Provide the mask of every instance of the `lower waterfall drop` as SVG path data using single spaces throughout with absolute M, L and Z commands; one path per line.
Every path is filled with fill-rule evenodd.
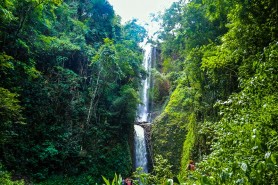
M 134 134 L 135 148 L 135 164 L 136 168 L 141 167 L 143 168 L 143 172 L 147 173 L 148 171 L 148 164 L 147 155 L 146 144 L 145 137 L 144 128 L 138 125 L 134 125 L 135 135 Z

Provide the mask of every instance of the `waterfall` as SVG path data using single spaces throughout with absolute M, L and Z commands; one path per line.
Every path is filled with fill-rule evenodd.
M 137 116 L 137 121 L 139 124 L 146 123 L 151 121 L 149 106 L 149 100 L 150 78 L 150 71 L 152 60 L 152 48 L 150 44 L 146 44 L 144 48 L 145 51 L 143 61 L 143 66 L 145 70 L 147 73 L 146 77 L 142 82 L 142 88 L 140 92 L 141 104 L 138 105 Z M 135 135 L 134 134 L 135 162 L 135 168 L 141 167 L 143 168 L 143 172 L 148 172 L 148 160 L 147 145 L 145 137 L 145 133 L 144 128 L 139 125 L 134 125 Z
M 142 84 L 143 86 L 140 92 L 140 99 L 141 97 L 142 104 L 139 104 L 138 109 L 138 114 L 137 112 L 138 117 L 137 121 L 142 123 L 144 122 L 148 122 L 150 121 L 149 106 L 149 92 L 148 92 L 150 88 L 150 73 L 152 54 L 152 48 L 150 44 L 146 44 L 144 50 L 145 48 L 145 51 L 143 61 L 143 66 L 147 74 L 146 78 L 143 80 Z
M 148 162 L 147 159 L 147 155 L 146 144 L 144 131 L 143 127 L 142 127 L 138 125 L 134 125 L 135 135 L 134 137 L 135 141 L 135 164 L 136 168 L 141 167 L 143 168 L 143 171 L 147 173 L 148 172 L 148 168 L 147 166 Z

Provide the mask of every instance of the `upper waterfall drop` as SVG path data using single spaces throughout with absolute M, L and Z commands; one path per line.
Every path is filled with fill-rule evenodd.
M 145 53 L 144 51 L 143 66 L 144 68 L 147 73 L 147 75 L 145 79 L 142 82 L 143 87 L 142 88 L 140 92 L 140 96 L 142 103 L 143 104 L 139 104 L 138 109 L 138 114 L 137 112 L 138 119 L 137 117 L 137 122 L 150 122 L 150 117 L 149 102 L 149 98 L 150 80 L 151 67 L 152 57 L 152 48 L 151 44 L 146 44 L 144 47 Z

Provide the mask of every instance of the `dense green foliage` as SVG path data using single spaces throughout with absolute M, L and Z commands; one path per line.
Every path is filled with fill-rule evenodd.
M 131 176 L 132 170 L 132 146 L 133 126 L 139 101 L 138 90 L 141 80 L 145 73 L 141 66 L 142 54 L 138 43 L 142 41 L 146 35 L 145 29 L 132 20 L 124 25 L 120 25 L 120 17 L 115 15 L 113 8 L 106 0 L 2 0 L 0 6 L 0 184 L 24 184 L 23 179 L 42 185 L 71 184 L 93 184 L 105 182 L 107 184 L 120 184 L 123 177 Z M 169 184 L 168 179 L 176 176 L 179 181 L 188 184 L 205 184 L 209 185 L 226 184 L 278 184 L 278 128 L 277 124 L 278 112 L 278 3 L 274 0 L 191 0 L 187 2 L 182 0 L 175 3 L 160 17 L 162 21 L 162 29 L 156 42 L 160 57 L 157 64 L 157 69 L 152 70 L 153 86 L 151 95 L 156 113 L 163 109 L 152 126 L 152 140 L 154 165 L 151 174 L 145 174 L 139 171 L 134 172 L 135 184 Z M 189 160 L 196 161 L 196 171 L 188 171 Z
M 11 180 L 11 174 L 3 169 L 3 166 L 0 166 L 0 183 L 4 185 L 24 185 L 24 181 L 22 180 L 17 180 L 15 181 Z
M 273 0 L 249 1 L 228 1 L 192 0 L 187 3 L 181 1 L 174 4 L 161 16 L 163 29 L 159 35 L 162 42 L 158 43 L 161 50 L 162 72 L 170 82 L 172 91 L 167 104 L 163 112 L 155 121 L 152 134 L 154 141 L 153 146 L 155 155 L 162 155 L 172 167 L 173 173 L 180 176 L 183 181 L 188 184 L 277 184 L 277 162 L 278 152 L 277 148 L 278 136 L 277 117 L 278 113 L 277 104 L 278 98 L 277 89 L 278 34 L 278 2 Z M 193 173 L 189 172 L 187 168 L 190 158 L 197 163 L 197 170 Z
M 113 177 L 115 172 L 126 176 L 132 172 L 131 147 L 129 140 L 132 134 L 137 105 L 139 101 L 137 93 L 143 71 L 141 67 L 142 54 L 138 44 L 147 35 L 144 28 L 136 24 L 136 20 L 131 21 L 122 26 L 119 17 L 115 15 L 113 8 L 106 0 L 6 0 L 0 2 L 0 79 L 0 140 L 1 144 L 0 155 L 1 162 L 17 179 L 22 177 L 34 181 L 46 181 L 41 184 L 91 184 L 102 181 L 101 176 Z

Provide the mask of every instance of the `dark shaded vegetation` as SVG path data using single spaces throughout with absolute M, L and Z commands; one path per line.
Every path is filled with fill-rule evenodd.
M 115 15 L 113 8 L 106 0 L 83 0 L 79 1 L 69 0 L 6 0 L 0 2 L 0 79 L 0 140 L 1 144 L 0 155 L 1 163 L 4 167 L 0 168 L 9 180 L 9 174 L 3 171 L 10 170 L 15 178 L 24 178 L 28 181 L 39 182 L 47 180 L 46 184 L 80 184 L 101 182 L 101 174 L 112 178 L 115 172 L 128 176 L 132 171 L 129 139 L 133 132 L 133 127 L 138 101 L 138 90 L 143 72 L 141 67 L 142 53 L 138 43 L 142 41 L 146 34 L 145 29 L 137 24 L 135 20 L 129 22 L 124 25 L 120 25 L 120 17 Z

